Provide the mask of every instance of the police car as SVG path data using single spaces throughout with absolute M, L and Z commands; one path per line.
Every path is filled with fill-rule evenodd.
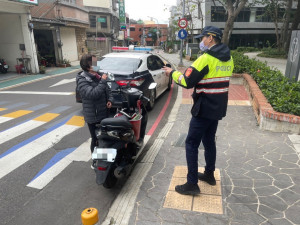
M 172 66 L 168 63 L 158 55 L 151 53 L 149 48 L 135 47 L 133 51 L 129 51 L 129 47 L 113 47 L 113 50 L 118 52 L 108 53 L 102 57 L 97 61 L 97 65 L 102 73 L 112 73 L 114 76 L 115 82 L 108 82 L 108 84 L 112 90 L 116 90 L 121 86 L 129 85 L 133 87 L 137 88 L 143 91 L 144 95 L 150 99 L 150 101 L 147 106 L 147 109 L 150 110 L 154 107 L 155 99 L 159 97 L 163 93 L 171 88 L 172 81 L 171 77 L 168 77 L 162 69 L 165 66 L 171 67 Z M 113 93 L 114 99 L 113 105 L 117 105 L 122 102 L 122 96 Z M 148 90 L 149 85 L 154 82 L 157 83 L 156 89 Z

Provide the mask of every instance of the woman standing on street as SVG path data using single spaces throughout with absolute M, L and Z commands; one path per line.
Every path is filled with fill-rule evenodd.
M 78 74 L 76 79 L 77 83 L 77 90 L 78 90 L 82 100 L 83 112 L 84 118 L 89 128 L 90 133 L 92 138 L 90 147 L 92 154 L 94 149 L 97 144 L 97 140 L 95 132 L 96 124 L 99 124 L 103 119 L 108 117 L 109 112 L 109 108 L 111 108 L 113 98 L 110 89 L 107 84 L 106 80 L 108 75 L 104 74 L 100 77 L 97 72 L 93 70 L 93 65 L 96 61 L 96 57 L 89 54 L 85 54 L 87 55 L 83 55 L 80 61 L 80 65 L 83 71 Z

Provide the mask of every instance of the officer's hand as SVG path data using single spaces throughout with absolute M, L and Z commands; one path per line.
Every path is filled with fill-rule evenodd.
M 100 77 L 105 80 L 106 80 L 108 76 L 106 75 L 108 74 L 104 74 Z
M 169 76 L 172 70 L 172 68 L 164 66 L 162 69 L 164 70 L 167 76 Z
M 111 108 L 112 106 L 112 104 L 109 100 L 107 103 L 107 108 Z

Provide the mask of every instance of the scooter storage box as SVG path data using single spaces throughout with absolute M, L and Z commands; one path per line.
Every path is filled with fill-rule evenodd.
M 142 93 L 141 91 L 135 88 L 129 88 L 131 89 L 127 89 L 124 91 L 126 99 L 128 103 L 129 107 L 135 107 L 137 106 L 137 102 L 139 99 Z

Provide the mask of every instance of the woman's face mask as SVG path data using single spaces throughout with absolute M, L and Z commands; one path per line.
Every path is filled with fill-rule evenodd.
M 96 72 L 101 69 L 100 68 L 99 66 L 92 66 L 92 70 L 95 72 Z

